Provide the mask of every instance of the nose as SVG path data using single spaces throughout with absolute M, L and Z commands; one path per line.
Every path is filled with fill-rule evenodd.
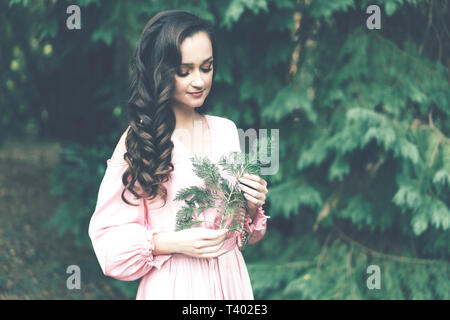
M 204 87 L 205 82 L 203 78 L 202 77 L 201 72 L 198 70 L 196 70 L 193 74 L 193 79 L 191 83 L 191 85 L 195 88 L 199 89 L 203 89 Z

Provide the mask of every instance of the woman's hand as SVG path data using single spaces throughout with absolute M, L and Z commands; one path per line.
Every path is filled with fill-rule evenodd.
M 223 244 L 227 234 L 227 229 L 216 230 L 204 228 L 195 228 L 191 229 L 187 229 L 179 231 L 173 233 L 176 246 L 175 252 L 198 258 L 215 258 L 227 252 L 227 250 L 220 250 Z
M 191 229 L 187 229 L 176 232 L 175 233 L 177 239 L 178 247 L 177 252 L 193 257 L 200 258 L 215 258 L 227 252 L 226 250 L 220 250 L 223 244 L 227 234 L 227 229 L 216 230 L 204 228 L 195 228 Z
M 267 186 L 267 182 L 263 179 L 257 175 L 251 174 L 244 174 L 243 177 L 239 178 L 240 183 L 239 186 L 240 190 L 242 190 L 247 201 L 247 211 L 249 214 L 251 219 L 253 220 L 258 208 L 262 206 L 265 202 L 266 197 L 268 193 Z

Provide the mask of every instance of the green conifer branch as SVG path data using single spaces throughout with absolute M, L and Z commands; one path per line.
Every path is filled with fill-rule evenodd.
M 201 157 L 195 156 L 190 158 L 193 164 L 195 174 L 204 181 L 206 187 L 193 186 L 179 190 L 174 200 L 186 202 L 184 206 L 180 208 L 176 215 L 176 231 L 196 227 L 203 223 L 212 224 L 220 229 L 226 228 L 231 231 L 237 231 L 242 233 L 240 235 L 242 244 L 242 248 L 248 243 L 249 231 L 244 227 L 244 223 L 248 217 L 247 212 L 247 203 L 242 193 L 238 187 L 239 180 L 245 173 L 256 174 L 260 174 L 260 169 L 261 165 L 259 160 L 253 161 L 246 153 L 232 152 L 227 156 L 222 156 L 216 165 L 210 161 L 207 157 Z M 212 222 L 198 219 L 204 211 L 211 208 L 216 209 L 220 215 L 220 223 Z M 220 175 L 219 165 L 225 173 L 227 173 L 235 179 L 234 184 Z

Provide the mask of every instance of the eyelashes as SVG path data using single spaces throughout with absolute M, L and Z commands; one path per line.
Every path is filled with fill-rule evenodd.
M 184 73 L 181 73 L 179 69 L 177 72 L 177 74 L 178 76 L 182 77 L 186 77 L 186 76 L 190 74 L 188 72 Z M 205 69 L 206 68 L 201 68 L 202 71 L 206 73 L 210 73 L 208 72 L 212 71 L 212 67 L 210 66 L 209 68 Z

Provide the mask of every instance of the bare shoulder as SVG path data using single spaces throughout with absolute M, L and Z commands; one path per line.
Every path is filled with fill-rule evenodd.
M 114 162 L 123 162 L 125 161 L 123 157 L 126 152 L 126 144 L 125 142 L 128 131 L 130 129 L 130 125 L 124 132 L 120 138 L 118 142 L 111 158 L 111 161 Z

